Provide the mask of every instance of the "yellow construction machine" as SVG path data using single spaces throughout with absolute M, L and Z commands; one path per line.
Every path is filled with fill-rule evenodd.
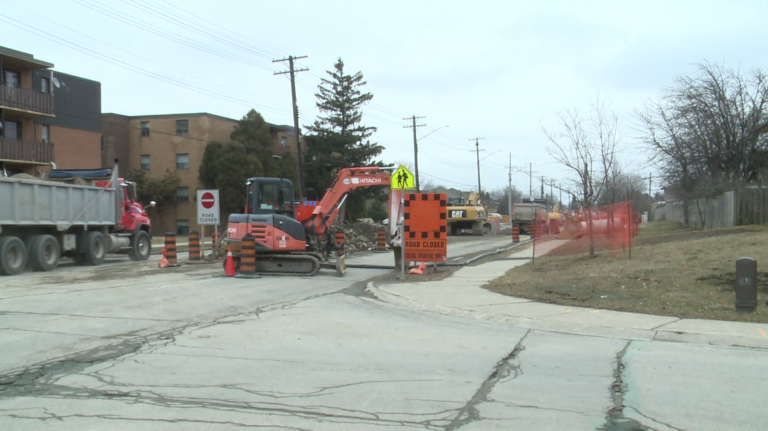
M 455 235 L 460 234 L 464 231 L 471 231 L 473 235 L 480 236 L 491 232 L 491 225 L 488 221 L 487 216 L 487 206 L 480 200 L 480 194 L 476 192 L 472 192 L 465 203 L 461 197 L 452 198 L 448 198 L 447 207 L 447 222 L 449 235 Z

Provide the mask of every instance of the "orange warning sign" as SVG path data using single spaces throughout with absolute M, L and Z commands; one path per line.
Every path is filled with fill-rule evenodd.
M 447 213 L 446 209 L 447 203 L 446 193 L 407 193 L 404 198 L 404 249 L 406 261 L 423 261 L 445 262 L 447 257 Z

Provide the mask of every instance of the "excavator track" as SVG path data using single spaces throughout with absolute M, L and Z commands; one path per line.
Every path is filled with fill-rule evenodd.
M 319 270 L 321 266 L 320 260 L 312 254 L 257 254 L 256 259 L 256 272 L 261 275 L 284 276 L 291 276 L 302 275 L 311 276 L 316 274 Z

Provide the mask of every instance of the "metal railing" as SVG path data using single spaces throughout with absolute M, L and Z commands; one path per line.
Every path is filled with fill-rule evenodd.
M 15 109 L 39 113 L 47 115 L 54 115 L 54 100 L 51 94 L 35 91 L 31 89 L 11 87 L 6 85 L 0 85 L 0 106 L 10 109 Z
M 53 143 L 35 142 L 26 141 L 15 139 L 0 137 L 0 159 L 13 160 L 32 162 L 48 163 L 54 160 L 54 148 Z

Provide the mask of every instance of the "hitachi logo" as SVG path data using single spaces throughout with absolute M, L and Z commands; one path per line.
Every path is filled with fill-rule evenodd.
M 353 178 L 353 183 L 370 184 L 378 184 L 382 182 L 382 178 Z

